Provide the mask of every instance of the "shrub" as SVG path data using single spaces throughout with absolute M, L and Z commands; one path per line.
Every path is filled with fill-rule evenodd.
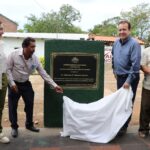
M 41 57 L 39 58 L 40 62 L 41 63 L 43 68 L 45 67 L 45 58 L 43 57 Z

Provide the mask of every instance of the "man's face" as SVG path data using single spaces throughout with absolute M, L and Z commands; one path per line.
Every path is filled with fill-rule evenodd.
M 29 46 L 24 49 L 26 49 L 26 53 L 29 54 L 27 55 L 31 57 L 35 51 L 35 46 L 36 48 L 35 42 L 30 42 Z
M 130 29 L 129 31 L 128 24 L 126 23 L 121 23 L 123 24 L 119 24 L 118 29 L 120 39 L 123 40 L 127 39 L 127 38 L 130 34 Z
M 0 36 L 2 36 L 4 32 L 3 28 L 0 28 Z

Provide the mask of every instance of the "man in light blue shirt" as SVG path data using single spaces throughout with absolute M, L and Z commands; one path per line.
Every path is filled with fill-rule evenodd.
M 130 36 L 131 29 L 131 25 L 127 20 L 124 20 L 120 21 L 118 26 L 119 36 L 120 38 L 116 40 L 113 46 L 112 53 L 112 64 L 113 72 L 116 78 L 117 82 L 117 87 L 118 89 L 122 87 L 126 88 L 127 89 L 131 86 L 133 93 L 133 97 L 132 101 L 134 104 L 135 95 L 136 97 L 136 92 L 139 81 L 140 62 L 141 58 L 141 48 L 139 44 L 136 39 L 135 39 Z M 131 119 L 131 116 L 122 128 L 119 133 L 121 135 L 125 133 L 127 129 L 129 123 Z

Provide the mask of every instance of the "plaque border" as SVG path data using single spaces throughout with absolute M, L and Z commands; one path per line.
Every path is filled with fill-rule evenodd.
M 92 56 L 92 54 L 94 58 L 95 56 L 97 61 L 96 66 L 96 84 L 90 85 L 85 84 L 85 85 L 82 84 L 81 86 L 77 85 L 73 86 L 69 86 L 59 85 L 64 89 L 97 89 L 99 86 L 99 76 L 100 78 L 99 73 L 99 69 L 98 65 L 100 65 L 100 54 L 98 53 L 92 53 L 76 52 L 54 52 L 50 53 L 50 67 L 51 65 L 50 69 L 50 73 L 53 80 L 53 72 L 54 68 L 53 67 L 53 62 L 55 61 L 53 61 L 56 56 L 60 56 L 64 55 L 69 56 L 67 55 L 73 56 L 71 55 L 78 56 Z

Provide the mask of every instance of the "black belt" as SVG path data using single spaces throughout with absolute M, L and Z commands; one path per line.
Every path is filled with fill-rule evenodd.
M 119 75 L 116 76 L 120 77 L 125 77 L 123 78 L 128 77 L 129 74 L 123 74 Z M 138 76 L 140 74 L 138 73 L 134 73 L 134 75 Z
M 13 81 L 15 82 L 15 83 L 19 85 L 23 85 L 29 83 L 29 80 L 28 80 L 24 82 Z
M 116 75 L 119 77 L 124 77 L 124 78 L 129 76 L 127 75 L 129 74 L 124 74 L 120 75 Z

